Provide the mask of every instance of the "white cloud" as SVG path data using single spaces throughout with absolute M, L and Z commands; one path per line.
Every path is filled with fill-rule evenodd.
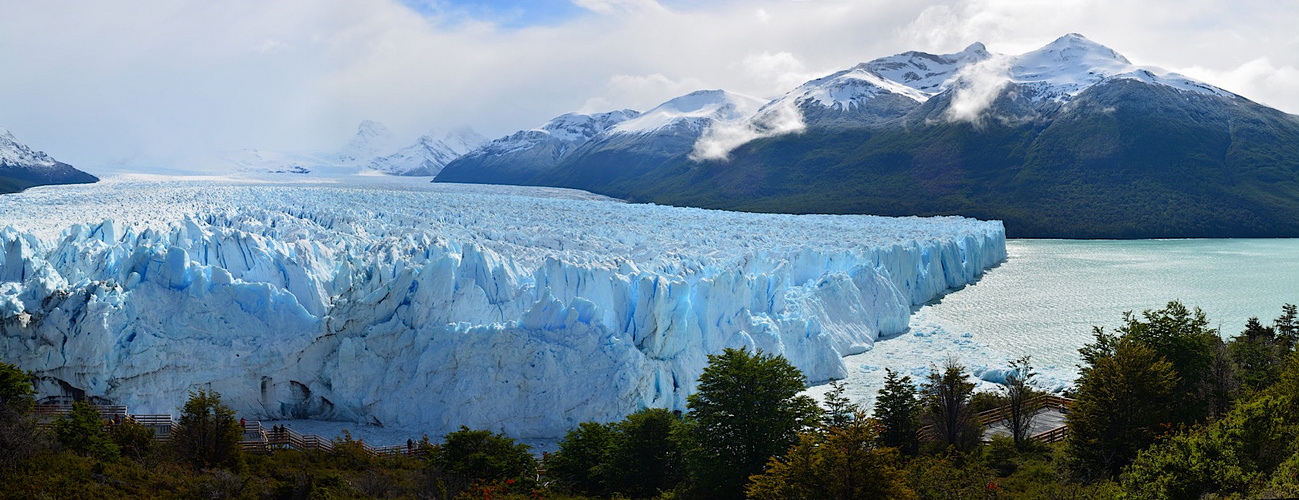
M 1293 112 L 1299 109 L 1299 97 L 1295 94 L 1299 86 L 1299 69 L 1292 65 L 1276 66 L 1268 57 L 1261 57 L 1244 63 L 1232 69 L 1218 70 L 1197 66 L 1175 70 L 1186 76 L 1200 80 L 1213 82 L 1220 87 L 1258 102 Z
M 697 140 L 689 157 L 694 161 L 717 160 L 728 161 L 730 152 L 747 143 L 757 139 L 801 132 L 805 130 L 806 126 L 799 111 L 791 101 L 785 101 L 780 105 L 763 109 L 752 119 L 715 123 L 704 131 L 703 135 Z
M 620 74 L 611 76 L 602 96 L 603 100 L 612 103 L 622 103 L 618 106 L 644 111 L 664 101 L 693 91 L 706 89 L 707 84 L 701 80 L 691 77 L 676 79 L 670 78 L 660 73 L 644 75 L 630 75 Z
M 1008 81 L 1009 59 L 998 56 L 967 66 L 960 71 L 958 85 L 955 89 L 950 105 L 944 114 L 951 121 L 964 121 L 979 125 L 983 123 L 984 112 L 994 101 Z
M 661 9 L 658 3 L 653 0 L 572 0 L 575 5 L 594 12 L 608 15 L 623 12 L 633 12 L 648 9 Z
M 766 87 L 759 95 L 770 97 L 780 95 L 810 80 L 832 73 L 840 68 L 830 69 L 819 71 L 809 71 L 804 63 L 791 53 L 786 51 L 773 53 L 767 52 L 747 55 L 737 64 L 732 65 L 757 87 L 765 83 Z

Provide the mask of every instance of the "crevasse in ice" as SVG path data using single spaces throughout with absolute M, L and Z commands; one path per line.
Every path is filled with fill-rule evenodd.
M 554 438 L 583 420 L 611 421 L 644 406 L 682 409 L 710 355 L 732 346 L 782 354 L 814 381 L 844 377 L 843 355 L 868 350 L 877 338 L 905 331 L 912 307 L 967 283 L 1006 258 L 1002 224 L 955 217 L 932 218 L 751 214 L 623 203 L 565 190 L 442 185 L 401 186 L 278 185 L 120 180 L 95 185 L 30 191 L 0 200 L 0 344 L 4 360 L 38 374 L 42 394 L 77 392 L 144 412 L 175 413 L 191 388 L 216 388 L 241 415 L 257 418 L 319 418 L 423 429 L 433 435 L 464 425 L 502 431 L 517 437 Z M 137 193 L 128 204 L 118 201 L 121 192 Z

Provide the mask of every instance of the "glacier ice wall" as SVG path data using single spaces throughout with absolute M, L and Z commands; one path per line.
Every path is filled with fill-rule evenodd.
M 499 430 L 518 437 L 554 438 L 581 421 L 616 419 L 643 406 L 682 409 L 710 353 L 741 345 L 782 354 L 814 381 L 845 377 L 844 355 L 868 350 L 876 339 L 906 330 L 912 307 L 971 281 L 1006 257 L 1002 223 L 967 219 L 749 214 L 623 203 L 566 190 L 444 185 L 244 185 L 228 182 L 168 182 L 125 178 L 94 185 L 34 190 L 0 199 L 0 348 L 4 359 L 39 375 L 43 394 L 74 393 L 130 406 L 137 412 L 175 413 L 191 388 L 216 388 L 241 415 L 253 418 L 322 418 L 421 429 L 435 435 L 462 425 Z

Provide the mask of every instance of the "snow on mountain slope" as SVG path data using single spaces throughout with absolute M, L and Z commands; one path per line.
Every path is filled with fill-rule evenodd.
M 421 136 L 414 145 L 405 147 L 390 155 L 376 158 L 371 161 L 369 168 L 391 175 L 423 176 L 435 176 L 450 162 L 486 142 L 484 138 L 469 129 L 458 129 L 450 132 L 441 139 L 436 139 L 431 135 Z
M 561 145 L 560 156 L 589 140 L 596 135 L 627 120 L 638 116 L 639 112 L 628 109 L 593 114 L 571 113 L 561 115 L 534 129 L 520 131 L 508 136 L 488 142 L 481 147 L 468 154 L 474 156 L 501 155 L 528 149 L 542 143 L 554 142 Z
M 225 160 L 234 165 L 240 173 L 267 173 L 278 174 L 282 173 L 307 174 L 320 170 L 321 165 L 334 165 L 329 159 L 314 155 L 287 153 L 254 149 L 245 149 L 237 153 L 225 156 Z M 349 169 L 349 173 L 356 173 L 356 169 Z
M 31 167 L 37 168 L 44 167 L 51 168 L 56 166 L 57 161 L 42 151 L 35 151 L 19 141 L 6 129 L 0 127 L 0 165 Z
M 112 179 L 106 184 L 0 196 L 0 347 L 7 360 L 37 374 L 43 395 L 70 388 L 144 412 L 175 412 L 191 387 L 217 389 L 242 416 L 330 419 L 423 429 L 432 436 L 465 425 L 504 431 L 516 437 L 557 437 L 582 420 L 610 421 L 642 407 L 683 408 L 709 353 L 743 345 L 785 355 L 813 381 L 845 376 L 841 355 L 869 350 L 877 338 L 905 330 L 911 308 L 970 281 L 1006 257 L 1002 224 L 959 218 L 899 218 L 754 214 L 619 203 L 565 190 L 407 183 L 402 188 L 250 185 Z M 122 191 L 135 194 L 132 204 L 116 203 Z
M 879 77 L 914 90 L 920 94 L 905 94 L 916 98 L 921 101 L 946 89 L 949 82 L 966 66 L 988 59 L 991 55 L 982 43 L 975 42 L 960 52 L 938 55 L 913 51 L 877 59 L 857 66 L 854 70 L 870 73 Z
M 920 91 L 880 77 L 859 66 L 852 69 L 839 72 L 826 77 L 808 82 L 787 94 L 782 100 L 791 98 L 799 105 L 814 103 L 821 106 L 846 110 L 852 107 L 861 105 L 865 100 L 887 93 L 897 94 L 922 103 L 929 96 Z
M 344 164 L 365 164 L 374 158 L 392 150 L 395 138 L 388 128 L 381 123 L 370 120 L 364 120 L 359 124 L 357 132 L 349 142 L 336 155 L 338 162 Z
M 1187 91 L 1224 97 L 1235 97 L 1232 93 L 1158 68 L 1135 66 L 1127 59 L 1113 50 L 1075 33 L 1063 36 L 1039 49 L 1011 58 L 1005 76 L 1010 82 L 1038 89 L 1038 99 L 1065 100 L 1096 84 L 1109 79 L 1136 79 L 1149 84 L 1164 85 Z
M 651 133 L 671 127 L 682 127 L 695 132 L 701 132 L 713 123 L 739 121 L 750 117 L 768 101 L 721 90 L 700 90 L 667 101 L 631 119 L 622 122 L 610 128 L 609 134 L 640 134 Z
M 59 184 L 89 183 L 98 182 L 98 178 L 64 163 L 58 161 L 42 151 L 34 150 L 19 141 L 6 129 L 0 127 L 0 194 L 16 192 L 33 186 Z
M 397 150 L 394 135 L 381 123 L 367 119 L 359 125 L 356 133 L 344 148 L 332 153 L 290 153 L 252 149 L 247 149 L 226 156 L 224 160 L 235 165 L 238 171 L 245 174 L 283 173 L 308 174 L 315 176 L 346 176 L 377 172 L 393 175 L 414 175 L 421 176 L 436 175 L 446 164 L 485 142 L 481 136 L 467 127 L 450 130 L 441 140 L 429 135 L 422 136 L 413 144 Z
M 383 124 L 370 120 L 364 120 L 359 125 L 356 133 L 344 147 L 333 153 L 297 153 L 250 149 L 246 149 L 225 156 L 224 160 L 234 165 L 239 173 L 246 174 L 310 174 L 316 176 L 345 176 L 363 173 L 365 169 L 380 153 L 389 151 L 393 140 L 392 134 Z

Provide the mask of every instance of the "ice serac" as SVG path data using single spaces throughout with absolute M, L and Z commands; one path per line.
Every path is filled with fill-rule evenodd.
M 432 184 L 425 191 L 364 188 L 160 184 L 126 179 L 110 186 L 18 194 L 0 201 L 0 351 L 6 360 L 38 375 L 43 396 L 71 392 L 149 412 L 176 412 L 189 388 L 216 388 L 242 415 L 254 418 L 321 418 L 421 429 L 434 436 L 462 425 L 499 430 L 520 437 L 556 438 L 581 421 L 610 421 L 643 407 L 682 409 L 710 355 L 732 346 L 782 354 L 814 381 L 845 377 L 842 355 L 869 350 L 877 339 L 906 329 L 911 308 L 971 281 L 1006 257 L 1002 224 L 961 218 L 898 218 L 736 213 L 587 199 L 572 191 Z M 135 204 L 106 203 L 123 190 L 140 194 Z

